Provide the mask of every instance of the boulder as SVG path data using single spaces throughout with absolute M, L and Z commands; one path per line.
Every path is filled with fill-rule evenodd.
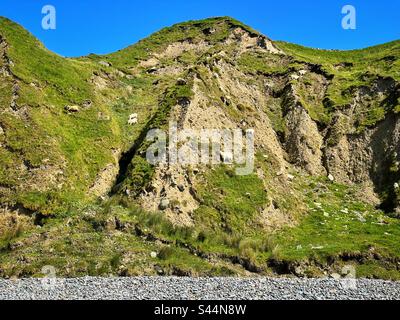
M 147 72 L 147 73 L 152 74 L 156 73 L 158 70 L 156 67 L 152 67 L 148 69 Z
M 336 273 L 332 273 L 330 276 L 330 278 L 337 280 L 340 280 L 341 278 L 340 274 Z
M 89 99 L 85 100 L 84 100 L 82 104 L 83 109 L 84 108 L 88 108 L 92 106 L 92 101 Z
M 106 61 L 102 60 L 103 61 L 99 61 L 99 64 L 103 66 L 109 67 L 113 65 L 112 64 Z

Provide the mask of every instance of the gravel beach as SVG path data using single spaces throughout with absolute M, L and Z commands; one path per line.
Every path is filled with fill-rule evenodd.
M 10 280 L 0 280 L 0 299 L 22 299 L 53 300 L 76 299 L 80 300 L 101 299 L 126 299 L 133 300 L 150 299 L 154 300 L 171 299 L 175 300 L 184 299 L 204 299 L 271 300 L 310 299 L 314 300 L 329 299 L 351 300 L 374 299 L 400 299 L 400 282 L 362 279 L 307 279 L 267 278 L 200 278 L 178 277 L 126 277 L 116 278 L 86 277 L 69 279 L 53 278 Z

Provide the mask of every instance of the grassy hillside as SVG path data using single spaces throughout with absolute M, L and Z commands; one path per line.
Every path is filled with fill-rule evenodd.
M 310 174 L 306 165 L 289 160 L 291 147 L 299 148 L 297 158 L 305 155 L 310 158 L 338 145 L 341 137 L 359 137 L 388 119 L 396 119 L 399 110 L 400 41 L 355 51 L 323 51 L 282 42 L 273 42 L 229 16 L 182 23 L 166 28 L 127 48 L 108 55 L 95 55 L 74 59 L 61 57 L 49 51 L 25 29 L 5 18 L 0 18 L 0 276 L 41 276 L 41 268 L 46 265 L 55 265 L 58 275 L 72 276 L 95 275 L 267 275 L 326 276 L 341 269 L 346 264 L 356 265 L 357 276 L 399 279 L 400 248 L 398 242 L 400 227 L 396 211 L 384 212 L 363 198 L 364 186 L 359 183 L 332 181 L 324 173 Z M 163 210 L 147 210 L 144 195 L 153 192 L 157 184 L 165 183 L 169 189 L 177 187 L 157 177 L 158 168 L 149 164 L 144 157 L 149 143 L 145 141 L 146 132 L 154 128 L 167 128 L 169 122 L 179 111 L 184 117 L 194 111 L 186 106 L 187 100 L 196 108 L 194 126 L 229 124 L 238 128 L 255 125 L 264 139 L 256 144 L 255 172 L 247 176 L 237 176 L 232 165 L 186 169 L 184 181 L 191 180 L 188 193 L 197 206 L 186 215 L 193 224 L 187 225 L 176 223 L 184 220 L 184 213 L 176 213 L 175 220 Z M 398 200 L 394 183 L 400 179 L 397 159 L 395 155 L 389 164 L 392 178 L 385 180 L 385 194 L 377 192 L 378 196 L 390 198 L 393 210 Z M 182 193 L 170 201 L 168 211 L 189 206 Z M 129 115 L 137 113 L 138 123 L 128 124 Z M 302 118 L 296 120 L 296 108 L 306 110 Z M 343 126 L 337 119 L 346 116 L 349 123 Z M 314 147 L 317 134 L 321 136 L 322 145 Z M 322 154 L 320 161 L 326 168 L 327 156 Z M 384 138 L 393 135 L 388 129 Z M 298 136 L 288 140 L 294 131 Z

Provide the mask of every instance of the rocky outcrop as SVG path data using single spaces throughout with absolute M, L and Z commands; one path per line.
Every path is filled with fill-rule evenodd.
M 304 169 L 312 175 L 323 175 L 327 173 L 322 165 L 322 160 L 323 152 L 322 154 L 323 138 L 318 130 L 316 123 L 312 120 L 306 111 L 301 105 L 297 105 L 289 111 L 285 118 L 288 130 L 289 133 L 285 144 L 289 157 L 290 162 Z

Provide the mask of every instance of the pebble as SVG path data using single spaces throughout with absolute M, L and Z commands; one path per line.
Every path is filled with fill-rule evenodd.
M 24 300 L 22 299 L 53 300 L 110 299 L 114 300 L 171 299 L 177 300 L 182 299 L 198 299 L 202 300 L 229 299 L 246 300 L 250 299 L 261 300 L 307 300 L 311 299 L 326 300 L 371 300 L 381 300 L 385 299 L 400 300 L 400 282 L 396 282 L 372 279 L 344 279 L 334 274 L 334 278 L 307 279 L 293 278 L 266 278 L 262 277 L 252 278 L 220 278 L 164 277 L 105 277 L 61 278 L 44 278 L 40 279 L 34 278 L 15 280 L 0 280 L 0 299 Z

